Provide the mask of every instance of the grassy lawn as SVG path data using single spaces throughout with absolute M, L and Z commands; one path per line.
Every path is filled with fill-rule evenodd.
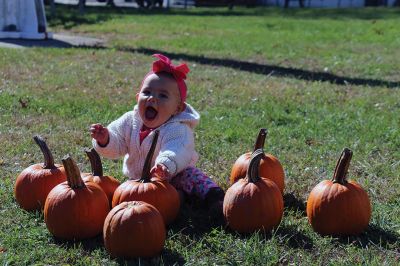
M 400 9 L 311 9 L 297 10 L 235 8 L 231 13 L 226 9 L 200 9 L 138 12 L 129 10 L 88 9 L 84 17 L 78 15 L 74 9 L 59 7 L 55 17 L 49 20 L 50 31 L 104 38 L 107 44 L 104 48 L 70 48 L 0 49 L 0 263 L 4 265 L 44 264 L 49 265 L 187 264 L 250 265 L 283 264 L 398 265 L 400 258 L 400 31 Z M 225 189 L 232 164 L 238 156 L 251 149 L 259 128 L 266 127 L 269 131 L 265 150 L 279 158 L 286 172 L 285 213 L 279 228 L 269 234 L 240 235 L 214 223 L 197 203 L 184 204 L 178 219 L 169 227 L 165 249 L 159 257 L 151 259 L 120 260 L 110 258 L 103 246 L 101 237 L 78 242 L 66 242 L 55 239 L 47 230 L 41 212 L 29 213 L 18 207 L 13 195 L 14 178 L 25 168 L 44 159 L 31 138 L 37 133 L 45 137 L 58 163 L 65 154 L 70 154 L 79 164 L 80 169 L 87 172 L 91 167 L 82 149 L 90 147 L 89 124 L 96 122 L 107 124 L 132 108 L 135 103 L 134 96 L 153 59 L 149 56 L 156 51 L 167 54 L 176 62 L 184 60 L 190 65 L 188 100 L 203 116 L 196 132 L 196 147 L 200 155 L 198 166 L 211 176 Z M 366 189 L 371 199 L 373 211 L 369 229 L 358 237 L 340 238 L 322 237 L 312 231 L 305 214 L 304 204 L 311 189 L 322 180 L 331 178 L 337 160 L 344 146 L 355 152 L 348 174 Z M 122 162 L 103 159 L 104 172 L 122 180 Z

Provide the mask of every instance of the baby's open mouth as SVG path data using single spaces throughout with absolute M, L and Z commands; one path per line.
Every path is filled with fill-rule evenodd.
M 145 117 L 147 120 L 151 120 L 155 119 L 158 113 L 158 111 L 154 108 L 150 106 L 148 107 L 146 107 L 145 112 Z

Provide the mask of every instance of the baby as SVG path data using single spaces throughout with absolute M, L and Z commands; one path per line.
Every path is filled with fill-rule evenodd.
M 153 62 L 152 70 L 146 75 L 136 96 L 137 104 L 132 111 L 126 113 L 106 127 L 99 124 L 92 124 L 90 130 L 93 146 L 102 156 L 112 159 L 124 156 L 123 173 L 131 179 L 140 179 L 146 156 L 150 148 L 153 138 L 154 130 L 159 129 L 160 134 L 153 158 L 151 173 L 170 182 L 174 187 L 188 195 L 198 197 L 204 201 L 214 214 L 222 214 L 223 191 L 219 186 L 200 170 L 194 166 L 199 157 L 195 150 L 193 130 L 198 123 L 200 116 L 195 109 L 186 102 L 187 87 L 185 81 L 189 69 L 185 63 L 178 66 L 173 65 L 170 59 L 160 54 L 155 54 L 157 61 Z

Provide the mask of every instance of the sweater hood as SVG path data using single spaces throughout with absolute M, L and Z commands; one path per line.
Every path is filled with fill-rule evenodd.
M 191 127 L 192 129 L 196 127 L 198 124 L 200 119 L 200 115 L 190 104 L 186 103 L 185 102 L 186 107 L 184 111 L 172 117 L 166 122 L 161 126 L 171 123 L 175 122 L 184 123 Z M 138 110 L 138 106 L 136 105 L 135 104 L 134 111 L 142 123 L 143 123 L 142 119 L 140 117 Z

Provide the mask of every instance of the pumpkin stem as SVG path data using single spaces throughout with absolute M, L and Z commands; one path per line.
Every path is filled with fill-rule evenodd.
M 73 159 L 68 155 L 62 159 L 62 162 L 66 172 L 68 185 L 73 189 L 82 188 L 86 187 L 83 180 L 82 180 L 80 171 L 77 165 Z
M 151 168 L 151 163 L 153 156 L 154 152 L 157 142 L 159 134 L 159 130 L 155 130 L 153 140 L 149 151 L 146 157 L 142 173 L 142 176 L 140 180 L 138 181 L 146 183 L 149 182 L 150 182 L 151 176 L 150 172 Z
M 46 169 L 50 169 L 55 168 L 54 161 L 52 154 L 45 141 L 43 138 L 37 135 L 33 137 L 33 138 L 36 143 L 40 148 L 44 156 L 44 161 L 43 168 Z
M 254 152 L 259 149 L 263 149 L 264 147 L 264 145 L 267 133 L 267 129 L 263 128 L 261 128 L 255 143 L 254 150 Z
M 255 183 L 260 180 L 259 171 L 259 165 L 260 161 L 264 156 L 264 151 L 261 149 L 257 149 L 257 150 L 253 152 L 250 161 L 247 171 L 247 177 L 249 181 L 250 182 Z
M 95 149 L 93 148 L 89 149 L 85 149 L 85 152 L 87 155 L 91 164 L 92 174 L 93 176 L 97 176 L 102 177 L 103 175 L 103 169 L 101 159 L 99 155 Z
M 348 172 L 348 170 L 352 156 L 352 151 L 345 147 L 337 163 L 333 177 L 333 183 L 339 183 L 343 185 L 347 183 L 346 177 Z

